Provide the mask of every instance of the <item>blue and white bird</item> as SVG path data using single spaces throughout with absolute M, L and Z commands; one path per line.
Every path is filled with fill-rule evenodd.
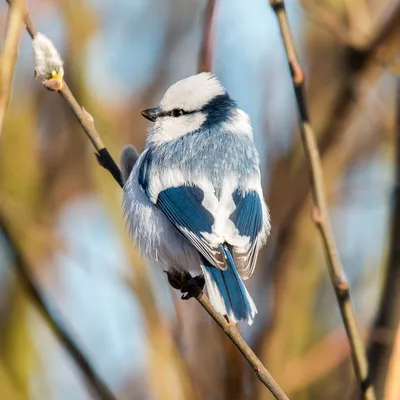
M 218 312 L 227 316 L 232 323 L 243 320 L 252 324 L 257 309 L 243 282 L 253 274 L 259 249 L 265 243 L 270 230 L 269 212 L 264 200 L 260 180 L 259 157 L 253 142 L 252 129 L 248 115 L 240 109 L 213 74 L 203 73 L 180 80 L 168 89 L 158 107 L 142 111 L 142 115 L 154 123 L 148 134 L 145 149 L 138 159 L 130 146 L 124 149 L 121 156 L 121 163 L 124 186 L 123 204 L 131 235 L 140 252 L 154 264 L 160 265 L 164 270 L 181 270 L 204 276 L 206 288 L 211 302 Z

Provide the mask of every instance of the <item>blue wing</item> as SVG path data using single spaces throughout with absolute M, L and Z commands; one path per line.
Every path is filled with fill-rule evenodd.
M 249 237 L 251 243 L 255 241 L 257 236 L 261 231 L 263 222 L 262 206 L 260 198 L 257 192 L 253 190 L 246 192 L 237 190 L 231 195 L 235 204 L 235 211 L 230 215 L 230 219 L 233 221 L 241 236 L 245 236 Z
M 248 238 L 249 242 L 248 246 L 245 248 L 240 248 L 233 246 L 232 251 L 237 268 L 243 278 L 245 279 L 251 276 L 254 271 L 258 250 L 258 242 L 259 235 L 262 231 L 263 227 L 263 214 L 262 203 L 258 193 L 253 190 L 247 191 L 237 190 L 231 195 L 235 204 L 235 211 L 229 216 L 241 236 Z
M 198 249 L 200 253 L 216 267 L 222 269 L 226 269 L 223 255 L 218 245 L 213 245 L 207 240 L 203 234 L 211 234 L 214 221 L 214 217 L 202 204 L 204 197 L 204 193 L 202 189 L 196 186 L 179 186 L 166 189 L 160 192 L 155 205 L 165 214 L 168 219 L 179 231 L 184 236 Z

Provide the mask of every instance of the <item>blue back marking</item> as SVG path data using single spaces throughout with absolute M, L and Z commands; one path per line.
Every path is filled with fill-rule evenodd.
M 232 195 L 232 197 L 236 206 L 235 211 L 230 215 L 230 219 L 233 221 L 241 236 L 245 236 L 250 237 L 250 241 L 253 242 L 260 231 L 261 231 L 263 222 L 262 205 L 258 193 L 254 191 L 245 192 L 237 190 Z
M 171 222 L 181 228 L 185 228 L 199 237 L 201 237 L 200 233 L 203 232 L 211 233 L 214 221 L 214 217 L 212 215 L 202 204 L 204 198 L 204 194 L 203 190 L 195 186 L 179 186 L 165 189 L 159 193 L 156 205 L 159 209 L 161 209 L 170 221 Z

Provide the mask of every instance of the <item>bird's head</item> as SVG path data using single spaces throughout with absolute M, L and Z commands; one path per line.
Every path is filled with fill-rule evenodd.
M 215 75 L 208 73 L 201 73 L 181 80 L 169 87 L 158 107 L 153 108 L 142 111 L 142 116 L 155 123 L 154 128 L 150 131 L 149 138 L 151 142 L 163 142 L 171 140 L 195 131 L 201 133 L 202 129 L 210 129 L 217 125 L 224 129 L 238 131 L 242 134 L 252 135 L 248 116 L 236 106 L 236 102 L 232 100 Z

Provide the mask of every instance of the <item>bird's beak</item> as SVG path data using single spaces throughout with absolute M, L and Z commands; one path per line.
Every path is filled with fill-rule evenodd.
M 146 109 L 141 112 L 142 116 L 149 120 L 153 122 L 157 121 L 156 120 L 160 115 L 161 111 L 159 107 L 154 108 Z

